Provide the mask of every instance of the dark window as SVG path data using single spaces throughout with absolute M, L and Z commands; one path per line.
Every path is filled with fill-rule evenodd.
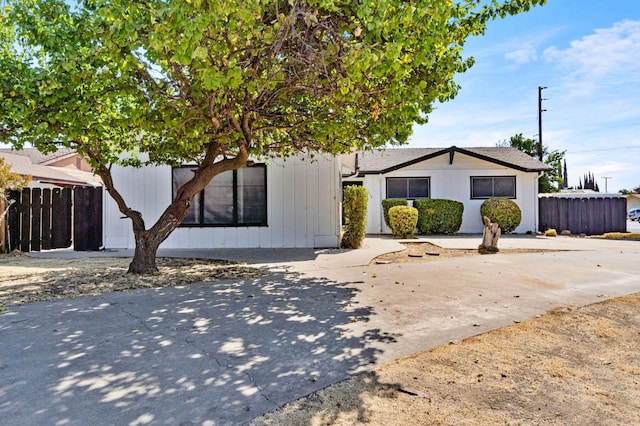
M 214 177 L 204 190 L 194 197 L 186 217 L 182 222 L 182 226 L 263 226 L 267 224 L 266 173 L 266 167 L 263 163 L 236 170 L 224 172 Z M 189 180 L 193 175 L 193 167 L 184 166 L 173 169 L 172 183 L 174 197 L 178 188 Z
M 428 198 L 430 197 L 430 178 L 427 177 L 423 178 L 387 178 L 386 182 L 387 191 L 386 198 L 392 198 L 411 199 Z
M 515 176 L 507 176 L 503 177 L 471 177 L 471 199 L 502 198 L 516 198 L 516 180 Z

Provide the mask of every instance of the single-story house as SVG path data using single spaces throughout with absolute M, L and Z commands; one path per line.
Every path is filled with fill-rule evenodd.
M 340 162 L 338 157 L 317 155 L 314 159 L 303 157 L 257 161 L 250 167 L 223 173 L 215 177 L 205 189 L 195 197 L 185 220 L 162 244 L 160 248 L 280 248 L 293 247 L 334 248 L 339 246 L 341 189 L 340 184 Z M 171 202 L 174 191 L 190 176 L 192 167 L 149 166 L 140 168 L 113 167 L 112 172 L 115 185 L 132 208 L 141 212 L 148 228 L 152 225 Z M 104 241 L 105 248 L 133 248 L 135 244 L 130 220 L 122 215 L 111 197 L 105 196 Z
M 628 210 L 640 208 L 640 194 L 628 194 L 624 196 L 627 200 L 627 208 Z
M 82 171 L 92 173 L 92 168 L 86 159 L 71 148 L 59 148 L 54 151 L 47 154 L 43 154 L 35 148 L 26 147 L 19 150 L 15 150 L 11 148 L 4 148 L 0 149 L 0 156 L 4 153 L 23 156 L 28 158 L 31 164 L 43 166 L 49 166 Z
M 32 177 L 31 187 L 37 187 L 42 188 L 54 186 L 66 187 L 83 186 L 101 186 L 102 182 L 100 178 L 89 171 L 85 170 L 84 164 L 86 160 L 74 152 L 68 152 L 64 149 L 64 155 L 55 156 L 55 153 L 48 156 L 43 155 L 33 148 L 27 148 L 22 150 L 0 149 L 0 155 L 10 167 L 12 172 L 22 175 L 28 175 Z
M 483 224 L 480 214 L 480 206 L 487 198 L 502 197 L 511 199 L 517 203 L 522 212 L 522 221 L 515 233 L 536 232 L 538 227 L 538 180 L 544 171 L 552 170 L 549 166 L 519 150 L 509 147 L 451 148 L 399 148 L 380 151 L 359 151 L 343 158 L 343 186 L 351 184 L 363 185 L 369 191 L 369 200 L 366 232 L 387 234 L 392 232 L 383 221 L 382 200 L 388 198 L 404 198 L 410 200 L 421 198 L 446 199 L 458 201 L 465 205 L 460 233 L 482 233 Z

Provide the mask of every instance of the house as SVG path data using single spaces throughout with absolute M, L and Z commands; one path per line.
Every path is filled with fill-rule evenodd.
M 31 164 L 64 168 L 69 169 L 80 170 L 86 172 L 92 172 L 92 168 L 85 158 L 74 150 L 69 148 L 59 148 L 53 152 L 47 154 L 43 154 L 35 148 L 24 148 L 20 150 L 8 149 L 0 149 L 0 156 L 4 153 L 23 156 L 28 158 Z
M 630 194 L 624 195 L 627 201 L 627 210 L 636 209 L 640 209 L 640 194 L 636 193 L 632 193 L 634 194 Z
M 460 233 L 480 233 L 484 230 L 479 208 L 484 200 L 495 197 L 503 197 L 515 200 L 522 212 L 522 221 L 515 233 L 537 232 L 538 214 L 538 179 L 544 171 L 552 170 L 549 166 L 514 148 L 500 147 L 461 148 L 453 146 L 449 148 L 402 148 L 373 151 L 357 152 L 343 158 L 343 186 L 350 184 L 364 185 L 369 193 L 369 200 L 366 233 L 392 233 L 383 221 L 382 200 L 386 198 L 403 198 L 411 200 L 419 198 L 449 199 L 459 201 L 465 205 Z
M 0 149 L 0 155 L 11 168 L 12 172 L 22 175 L 29 175 L 33 178 L 30 186 L 42 188 L 49 186 L 71 187 L 78 186 L 102 186 L 100 178 L 92 173 L 90 167 L 84 158 L 73 151 L 66 149 L 61 149 L 49 155 L 43 155 L 34 148 L 26 148 L 21 150 Z
M 339 246 L 340 225 L 340 165 L 338 156 L 317 156 L 313 159 L 304 157 L 276 158 L 255 162 L 252 166 L 223 173 L 215 177 L 205 189 L 193 199 L 188 215 L 181 225 L 162 243 L 161 248 L 280 248 L 291 247 L 334 248 Z M 172 201 L 173 193 L 191 174 L 192 167 L 148 166 L 140 168 L 114 167 L 112 171 L 115 185 L 132 208 L 141 212 L 149 228 Z M 105 248 L 133 248 L 135 244 L 130 220 L 124 217 L 110 197 L 105 197 L 104 232 Z

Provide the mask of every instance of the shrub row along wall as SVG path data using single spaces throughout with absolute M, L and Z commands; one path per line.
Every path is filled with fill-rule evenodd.
M 413 201 L 413 207 L 418 210 L 418 217 L 417 228 L 419 233 L 427 234 L 434 233 L 452 234 L 458 232 L 461 226 L 462 222 L 464 207 L 463 203 L 454 200 L 438 199 L 417 199 Z M 382 202 L 384 218 L 387 225 L 392 228 L 389 222 L 389 210 L 396 206 L 407 206 L 409 202 L 405 199 L 384 199 Z
M 600 235 L 609 232 L 626 232 L 626 198 L 622 197 L 540 197 L 539 202 L 539 231 L 543 232 L 549 229 L 555 229 L 559 232 L 567 229 L 573 234 Z

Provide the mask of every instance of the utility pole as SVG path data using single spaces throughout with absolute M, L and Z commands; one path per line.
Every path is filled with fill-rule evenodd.
M 605 194 L 608 194 L 608 180 L 613 178 L 611 177 L 606 177 L 602 176 L 604 177 L 600 177 L 605 180 Z
M 543 162 L 543 153 L 542 132 L 542 112 L 546 111 L 546 109 L 542 109 L 542 101 L 546 99 L 542 99 L 542 90 L 546 89 L 547 87 L 538 86 L 538 125 L 539 129 L 538 136 L 539 139 L 538 144 L 538 152 L 539 160 Z

